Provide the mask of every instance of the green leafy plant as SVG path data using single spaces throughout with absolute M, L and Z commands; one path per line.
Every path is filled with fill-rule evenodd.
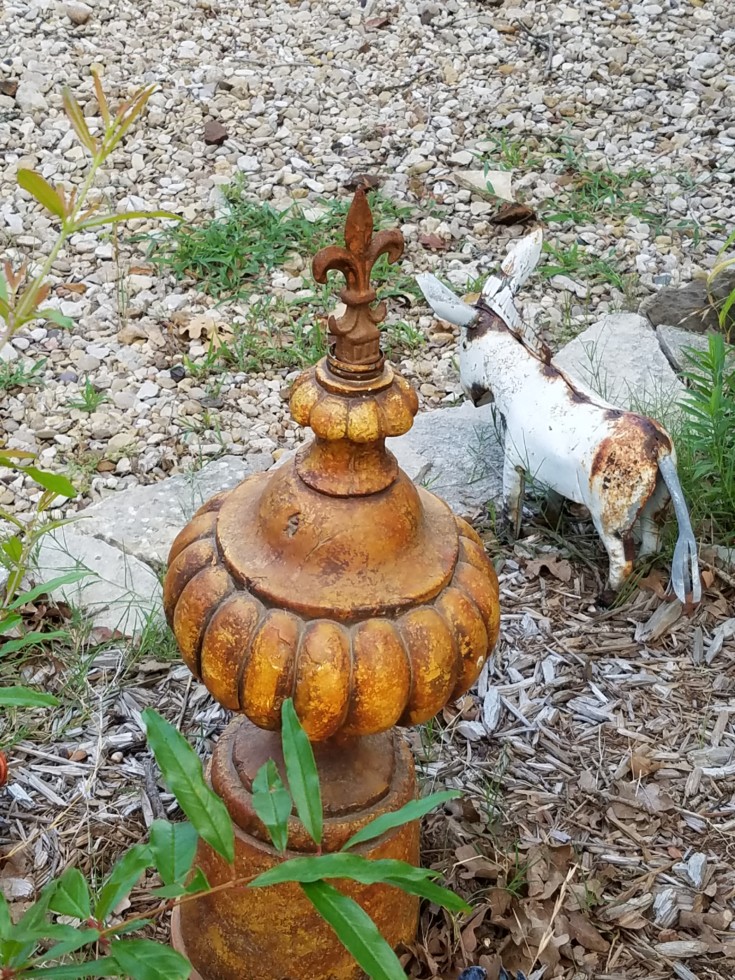
M 43 306 L 50 292 L 50 285 L 46 281 L 57 258 L 71 235 L 137 218 L 168 218 L 179 221 L 178 216 L 166 211 L 105 212 L 101 210 L 103 198 L 93 201 L 91 197 L 97 175 L 143 110 L 156 86 L 143 87 L 113 112 L 109 106 L 99 77 L 93 73 L 93 84 L 101 118 L 101 133 L 97 136 L 92 135 L 79 103 L 67 89 L 63 94 L 64 109 L 79 140 L 90 155 L 89 169 L 81 187 L 68 190 L 61 186 L 52 186 L 39 172 L 21 167 L 17 175 L 18 185 L 38 202 L 59 225 L 58 235 L 47 257 L 31 275 L 28 262 L 15 269 L 8 260 L 0 267 L 0 351 L 23 326 L 37 319 L 50 320 L 63 327 L 71 327 L 74 323 L 56 309 Z M 32 644 L 33 634 L 15 635 L 22 625 L 12 602 L 20 591 L 36 548 L 42 536 L 60 527 L 67 522 L 46 520 L 47 513 L 60 497 L 76 497 L 76 489 L 65 475 L 44 472 L 36 466 L 34 454 L 0 449 L 0 469 L 12 469 L 33 481 L 42 490 L 28 521 L 22 521 L 7 510 L 0 510 L 0 516 L 14 528 L 13 533 L 0 543 L 0 562 L 9 572 L 3 591 L 3 606 L 0 612 L 0 656 Z M 10 364 L 0 376 L 0 388 L 37 382 L 45 362 L 40 362 L 29 370 Z M 88 381 L 76 406 L 93 412 L 103 398 Z
M 91 414 L 97 410 L 101 404 L 107 400 L 107 393 L 103 390 L 97 389 L 89 378 L 86 378 L 84 384 L 80 390 L 80 397 L 77 399 L 73 399 L 68 402 L 69 407 L 77 409 Z
M 541 276 L 548 279 L 558 275 L 582 276 L 592 284 L 606 282 L 621 290 L 625 290 L 625 277 L 614 266 L 611 260 L 613 256 L 611 251 L 606 258 L 591 257 L 582 246 L 575 242 L 564 248 L 558 248 L 545 241 L 542 249 L 551 259 L 538 270 Z
M 62 186 L 52 186 L 39 172 L 21 167 L 17 175 L 18 185 L 32 196 L 59 224 L 59 233 L 47 257 L 33 276 L 28 277 L 28 263 L 23 263 L 17 270 L 6 260 L 0 273 L 0 348 L 23 326 L 37 319 L 51 320 L 64 327 L 71 327 L 72 321 L 57 310 L 42 305 L 50 293 L 50 286 L 46 281 L 57 258 L 70 236 L 82 232 L 134 219 L 166 218 L 178 221 L 180 217 L 168 211 L 155 210 L 151 211 L 101 212 L 102 197 L 95 201 L 89 200 L 97 174 L 144 109 L 156 86 L 149 86 L 139 90 L 113 113 L 110 109 L 99 76 L 93 73 L 94 88 L 101 115 L 102 131 L 98 137 L 92 135 L 80 105 L 68 89 L 63 92 L 64 109 L 78 138 L 91 157 L 89 169 L 81 187 L 68 191 Z
M 273 269 L 282 266 L 291 253 L 312 254 L 340 233 L 350 203 L 346 199 L 320 206 L 320 213 L 306 217 L 302 207 L 295 205 L 283 211 L 248 197 L 246 183 L 236 180 L 223 191 L 226 205 L 223 215 L 197 226 L 183 226 L 167 229 L 150 238 L 149 256 L 156 264 L 171 271 L 177 279 L 192 279 L 202 291 L 221 300 L 247 296 L 263 279 L 263 275 Z M 371 202 L 377 228 L 396 220 L 404 221 L 412 209 L 396 205 L 379 194 L 373 194 Z M 393 279 L 399 273 L 382 262 L 373 276 Z
M 717 302 L 712 294 L 712 287 L 716 279 L 725 271 L 735 267 L 735 257 L 725 257 L 728 250 L 735 245 L 735 230 L 733 230 L 721 248 L 718 254 L 718 260 L 708 275 L 707 284 L 710 301 L 717 311 L 720 328 L 725 336 L 728 343 L 730 343 L 735 326 L 735 316 L 732 312 L 735 305 L 735 287 L 731 290 L 724 300 Z
M 735 349 L 719 334 L 712 334 L 706 351 L 692 351 L 687 352 L 688 368 L 685 373 L 688 390 L 682 402 L 683 416 L 676 442 L 679 459 L 678 466 L 683 488 L 692 509 L 693 524 L 701 534 L 707 534 L 717 541 L 729 545 L 735 544 Z
M 0 518 L 6 521 L 14 528 L 13 532 L 0 543 L 0 566 L 4 566 L 9 573 L 3 592 L 3 605 L 0 611 L 0 633 L 5 612 L 20 589 L 39 541 L 46 534 L 64 525 L 68 521 L 45 521 L 46 513 L 55 503 L 59 497 L 70 498 L 76 495 L 76 489 L 65 475 L 46 472 L 35 466 L 35 456 L 30 453 L 14 450 L 0 450 L 0 467 L 17 471 L 35 482 L 42 491 L 29 520 L 23 521 L 4 508 L 0 508 Z
M 24 361 L 0 362 L 0 390 L 6 391 L 24 387 L 37 386 L 43 384 L 43 375 L 47 359 L 43 358 L 34 364 L 29 364 Z
M 142 712 L 149 743 L 164 778 L 188 820 L 177 824 L 160 818 L 151 825 L 148 842 L 136 844 L 123 854 L 97 888 L 91 886 L 76 867 L 49 882 L 17 923 L 13 924 L 7 902 L 0 894 L 0 977 L 62 979 L 66 978 L 128 976 L 142 980 L 184 980 L 192 969 L 182 955 L 147 938 L 126 938 L 178 904 L 195 901 L 211 887 L 194 861 L 200 837 L 231 866 L 234 860 L 234 830 L 225 805 L 205 782 L 201 761 L 181 734 L 151 708 Z M 294 808 L 318 849 L 314 855 L 286 859 L 262 874 L 230 879 L 216 888 L 265 887 L 295 881 L 359 964 L 373 980 L 405 980 L 399 960 L 364 909 L 329 881 L 346 879 L 368 884 L 384 883 L 430 900 L 454 912 L 470 911 L 464 900 L 435 882 L 438 873 L 392 859 L 369 860 L 351 852 L 356 846 L 419 817 L 458 794 L 449 790 L 410 803 L 394 813 L 384 815 L 361 829 L 337 853 L 321 853 L 323 818 L 318 774 L 311 745 L 297 718 L 290 699 L 282 708 L 282 736 L 286 772 L 291 792 L 286 789 L 272 760 L 258 771 L 253 786 L 253 804 L 279 854 L 285 855 L 288 843 L 288 819 Z M 151 868 L 156 870 L 164 884 L 147 893 L 153 904 L 140 913 L 121 919 L 113 912 Z M 76 925 L 57 921 L 55 915 L 78 920 Z

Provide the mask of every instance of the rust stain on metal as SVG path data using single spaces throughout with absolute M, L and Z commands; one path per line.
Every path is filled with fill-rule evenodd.
M 373 220 L 364 189 L 362 185 L 357 188 L 347 219 L 345 230 L 345 247 L 331 245 L 317 253 L 312 262 L 312 271 L 316 282 L 326 283 L 328 271 L 337 270 L 345 276 L 346 284 L 340 295 L 348 310 L 341 318 L 329 317 L 330 332 L 335 338 L 333 358 L 340 366 L 365 366 L 379 370 L 381 362 L 379 324 L 385 318 L 386 308 L 384 303 L 372 306 L 378 296 L 370 283 L 372 268 L 379 257 L 386 253 L 391 264 L 398 261 L 403 253 L 404 239 L 399 230 L 381 231 L 373 237 Z
M 468 340 L 474 340 L 479 338 L 491 331 L 502 331 L 509 330 L 508 326 L 502 318 L 496 313 L 487 307 L 480 298 L 475 305 L 481 314 L 466 330 Z
M 592 461 L 590 472 L 590 486 L 599 485 L 603 502 L 602 519 L 604 528 L 630 528 L 655 490 L 659 479 L 658 459 L 662 452 L 671 452 L 671 442 L 666 432 L 651 419 L 628 412 L 622 412 L 617 416 L 611 413 L 612 432 L 602 440 Z

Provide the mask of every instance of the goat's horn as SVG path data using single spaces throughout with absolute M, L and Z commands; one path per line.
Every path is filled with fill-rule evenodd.
M 426 273 L 416 276 L 416 280 L 425 298 L 435 313 L 439 318 L 463 327 L 469 326 L 478 316 L 478 311 L 474 308 L 465 303 L 431 274 Z
M 528 278 L 535 268 L 539 260 L 542 248 L 543 234 L 540 228 L 520 240 L 515 247 L 506 257 L 501 266 L 501 271 L 511 291 L 515 295 Z

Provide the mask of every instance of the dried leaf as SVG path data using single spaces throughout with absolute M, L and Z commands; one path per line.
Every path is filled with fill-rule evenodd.
M 439 251 L 446 250 L 449 246 L 447 242 L 436 234 L 430 233 L 424 233 L 419 236 L 419 243 L 429 250 Z
M 537 215 L 533 209 L 525 205 L 518 203 L 511 203 L 509 202 L 502 205 L 495 214 L 489 219 L 493 224 L 506 226 L 525 223 L 536 219 Z
M 551 555 L 528 561 L 525 567 L 527 577 L 532 578 L 538 577 L 543 568 L 562 582 L 567 583 L 571 580 L 573 570 L 570 561 Z

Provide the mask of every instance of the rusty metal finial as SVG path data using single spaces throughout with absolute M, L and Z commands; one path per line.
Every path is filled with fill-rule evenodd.
M 378 326 L 386 316 L 385 302 L 373 307 L 377 294 L 370 284 L 371 273 L 376 260 L 385 253 L 392 264 L 398 261 L 403 253 L 404 239 L 399 230 L 384 230 L 373 236 L 373 219 L 364 188 L 358 187 L 346 219 L 345 232 L 345 247 L 330 246 L 323 249 L 313 258 L 312 269 L 314 280 L 326 284 L 328 271 L 337 270 L 345 276 L 346 286 L 339 294 L 347 309 L 342 317 L 329 317 L 329 330 L 336 340 L 329 356 L 329 367 L 338 374 L 363 376 L 381 371 L 383 359 L 380 350 L 380 334 Z

